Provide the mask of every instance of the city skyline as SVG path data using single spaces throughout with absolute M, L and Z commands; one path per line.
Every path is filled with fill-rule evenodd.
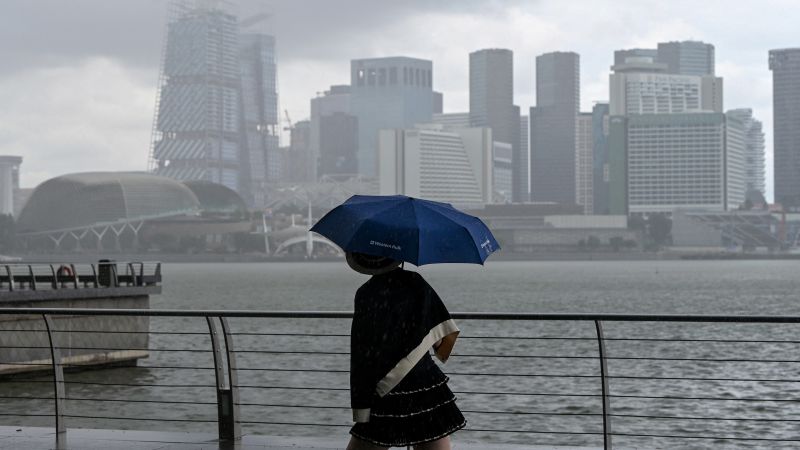
M 767 147 L 767 196 L 772 196 L 772 159 L 771 74 L 766 66 L 768 50 L 798 45 L 789 31 L 787 10 L 799 7 L 787 2 L 770 2 L 771 7 L 724 9 L 718 1 L 686 9 L 683 1 L 668 5 L 640 2 L 624 10 L 558 5 L 554 2 L 461 2 L 447 5 L 407 4 L 380 11 L 365 2 L 344 2 L 363 11 L 346 26 L 335 22 L 346 15 L 347 7 L 327 15 L 328 23 L 304 15 L 297 6 L 279 0 L 273 4 L 274 14 L 287 20 L 275 20 L 271 30 L 277 37 L 280 103 L 297 120 L 309 117 L 308 100 L 331 85 L 346 83 L 351 59 L 400 55 L 431 59 L 436 67 L 433 89 L 444 93 L 444 112 L 465 111 L 468 104 L 468 54 L 478 49 L 495 47 L 511 49 L 515 53 L 514 72 L 515 103 L 525 109 L 533 104 L 535 56 L 552 51 L 574 51 L 581 55 L 581 111 L 589 111 L 593 102 L 608 100 L 608 78 L 614 50 L 638 47 L 653 48 L 660 42 L 691 39 L 712 43 L 716 49 L 717 76 L 725 78 L 726 91 L 725 108 L 753 108 L 755 117 L 764 122 Z M 80 170 L 144 169 L 155 94 L 158 60 L 166 12 L 163 2 L 122 4 L 112 12 L 89 0 L 58 15 L 63 6 L 53 1 L 51 15 L 64 18 L 64 23 L 44 19 L 23 2 L 9 3 L 7 18 L 16 18 L 4 29 L 5 41 L 22 43 L 9 52 L 9 62 L 0 73 L 0 92 L 9 111 L 2 115 L 4 152 L 25 157 L 22 186 L 31 187 L 49 177 Z M 97 26 L 87 26 L 78 33 L 72 18 L 91 9 Z M 31 31 L 40 35 L 62 31 L 71 38 L 57 42 L 31 36 Z M 359 30 L 376 38 L 355 40 L 357 24 L 368 24 Z M 243 2 L 242 17 L 257 9 L 255 2 Z M 310 2 L 321 13 L 332 12 L 323 2 Z M 120 32 L 107 25 L 125 15 Z M 733 32 L 737 25 L 751 25 L 749 33 Z M 32 132 L 36 123 L 50 123 L 48 129 Z M 407 33 L 414 29 L 430 31 L 415 37 Z M 20 96 L 20 92 L 39 90 L 35 95 Z M 770 20 L 750 21 L 758 14 Z M 583 27 L 567 26 L 571 23 L 583 23 Z M 483 33 L 471 32 L 479 26 Z M 445 23 L 446 27 L 430 26 Z

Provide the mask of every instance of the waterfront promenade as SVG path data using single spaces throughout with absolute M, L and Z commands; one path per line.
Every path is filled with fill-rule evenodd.
M 191 433 L 74 429 L 58 441 L 52 428 L 22 427 L 0 427 L 0 450 L 40 450 L 44 449 L 67 450 L 287 450 L 341 450 L 349 439 L 345 433 L 327 439 L 269 436 L 258 436 L 244 435 L 241 440 L 233 442 L 219 441 L 214 434 Z M 456 439 L 453 446 L 455 450 L 597 450 L 597 447 L 581 447 L 518 445 L 496 445 L 481 443 L 460 442 Z

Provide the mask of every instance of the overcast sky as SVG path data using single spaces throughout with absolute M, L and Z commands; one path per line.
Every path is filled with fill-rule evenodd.
M 717 75 L 725 78 L 725 109 L 751 107 L 764 123 L 767 136 L 768 198 L 772 197 L 772 142 L 771 73 L 766 65 L 768 49 L 800 46 L 800 2 L 793 0 L 731 1 L 645 0 L 482 0 L 240 0 L 239 7 L 242 17 L 266 10 L 273 17 L 258 27 L 277 36 L 280 108 L 288 110 L 294 122 L 309 116 L 309 98 L 331 85 L 349 82 L 349 60 L 356 58 L 404 55 L 434 60 L 434 89 L 444 92 L 445 113 L 468 110 L 468 53 L 480 48 L 504 47 L 514 51 L 515 102 L 525 110 L 534 104 L 534 56 L 551 51 L 575 51 L 581 55 L 581 109 L 589 111 L 593 102 L 608 99 L 608 75 L 615 48 L 654 47 L 661 41 L 695 39 L 716 45 Z M 23 155 L 22 187 L 32 187 L 48 178 L 70 172 L 93 170 L 142 170 L 146 168 L 167 7 L 166 0 L 3 0 L 3 12 L 0 16 L 0 154 Z

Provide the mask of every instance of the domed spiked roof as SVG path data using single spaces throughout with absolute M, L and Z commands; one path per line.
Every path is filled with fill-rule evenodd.
M 199 201 L 193 192 L 181 182 L 144 172 L 89 172 L 64 175 L 45 181 L 36 188 L 22 211 L 17 222 L 17 231 L 21 233 L 31 233 L 82 228 L 97 224 L 152 219 L 194 213 L 200 210 Z

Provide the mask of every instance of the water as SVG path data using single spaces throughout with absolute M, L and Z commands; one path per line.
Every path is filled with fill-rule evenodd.
M 625 395 L 611 400 L 616 445 L 653 448 L 790 447 L 794 444 L 768 441 L 694 440 L 628 436 L 688 434 L 740 438 L 797 439 L 794 423 L 751 420 L 712 420 L 716 417 L 756 419 L 796 417 L 800 407 L 789 399 L 800 399 L 800 383 L 735 381 L 729 379 L 795 379 L 800 363 L 703 362 L 686 359 L 746 359 L 796 360 L 797 344 L 696 342 L 709 339 L 794 340 L 797 327 L 773 325 L 606 323 L 607 351 L 612 358 L 660 358 L 656 360 L 610 359 L 611 394 Z M 424 267 L 420 270 L 452 311 L 575 313 L 800 315 L 798 265 L 795 261 L 638 261 L 634 262 L 491 262 L 484 267 L 452 265 Z M 473 431 L 460 432 L 459 438 L 477 441 L 600 445 L 601 412 L 594 324 L 464 321 L 456 353 L 444 368 Z M 263 320 L 235 319 L 230 321 L 236 337 L 239 364 L 243 398 L 242 417 L 245 432 L 346 437 L 349 418 L 347 385 L 349 320 Z M 169 264 L 164 267 L 164 293 L 152 299 L 152 308 L 294 310 L 351 310 L 353 293 L 366 279 L 340 263 L 271 263 L 267 264 Z M 68 427 L 207 430 L 215 426 L 214 379 L 211 370 L 155 368 L 124 368 L 67 375 L 69 383 L 67 413 L 73 416 L 123 416 L 141 419 L 191 418 L 208 422 L 194 423 L 144 420 L 126 421 L 70 417 Z M 151 357 L 140 365 L 154 367 L 212 367 L 211 353 L 156 351 L 160 349 L 209 349 L 206 322 L 195 319 L 152 319 Z M 41 383 L 0 383 L 1 396 L 47 396 L 52 385 Z M 5 411 L 47 414 L 53 410 L 50 403 L 5 399 Z M 0 416 L 0 424 L 50 425 L 49 418 Z M 113 399 L 137 398 L 142 403 L 94 402 L 79 399 L 98 398 Z M 630 337 L 656 339 L 692 339 L 676 342 L 613 340 Z M 326 338 L 286 336 L 297 332 L 332 335 Z M 325 351 L 323 355 L 291 354 L 286 351 Z M 195 402 L 166 406 L 158 402 L 168 400 Z M 276 423 L 331 424 L 336 426 L 280 425 Z M 674 380 L 669 378 L 712 378 L 717 381 Z M 731 401 L 746 398 L 771 399 L 776 401 Z M 157 334 L 177 331 L 198 333 L 189 335 Z M 96 386 L 93 382 L 137 386 Z M 514 339 L 492 339 L 488 336 L 518 336 Z M 304 373 L 290 371 L 299 368 L 315 370 Z M 276 335 L 258 336 L 247 334 L 267 332 Z M 629 377 L 662 377 L 657 380 Z

